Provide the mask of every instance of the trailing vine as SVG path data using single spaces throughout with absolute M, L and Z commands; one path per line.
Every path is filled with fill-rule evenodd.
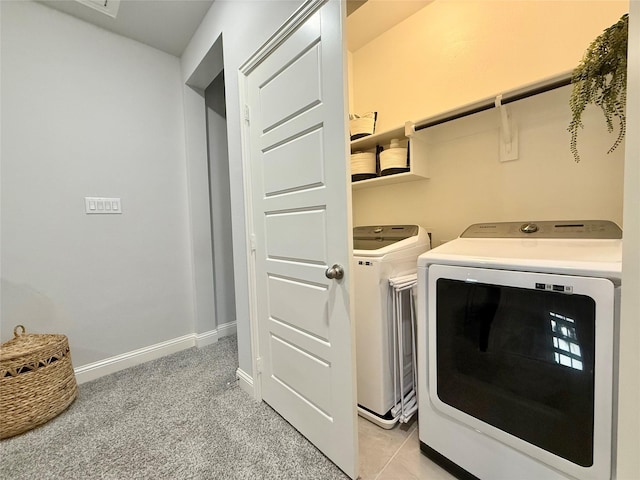
M 594 104 L 602 109 L 604 114 L 608 131 L 612 133 L 614 128 L 613 121 L 614 117 L 618 119 L 619 127 L 617 138 L 607 153 L 613 152 L 620 144 L 624 138 L 626 131 L 626 115 L 625 111 L 626 101 L 627 71 L 628 14 L 624 14 L 617 23 L 608 28 L 590 44 L 580 63 L 573 72 L 572 79 L 573 88 L 569 102 L 572 113 L 572 119 L 567 130 L 571 133 L 570 148 L 576 162 L 580 161 L 577 145 L 578 130 L 583 127 L 581 116 L 588 104 Z

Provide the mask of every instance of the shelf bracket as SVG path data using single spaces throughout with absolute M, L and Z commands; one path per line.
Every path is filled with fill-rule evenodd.
M 415 123 L 410 121 L 406 121 L 405 124 L 405 137 L 412 137 L 415 133 Z
M 501 122 L 500 135 L 500 161 L 503 162 L 510 161 L 518 159 L 518 131 L 511 118 L 511 113 L 508 109 L 508 107 L 502 104 L 502 94 L 495 97 L 495 107 L 499 109 Z

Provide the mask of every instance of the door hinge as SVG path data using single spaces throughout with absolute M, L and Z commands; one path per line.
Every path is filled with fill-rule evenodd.
M 244 106 L 244 119 L 249 126 L 250 124 L 250 108 L 246 103 Z
M 255 234 L 250 234 L 250 243 L 251 251 L 254 252 L 256 251 L 256 238 Z
M 257 372 L 258 374 L 262 374 L 263 368 L 263 361 L 262 357 L 257 357 L 256 360 L 256 366 Z

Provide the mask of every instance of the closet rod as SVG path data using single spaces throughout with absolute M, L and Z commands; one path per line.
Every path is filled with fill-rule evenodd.
M 572 73 L 570 72 L 515 90 L 502 94 L 501 103 L 503 105 L 559 88 L 571 84 Z M 496 107 L 495 101 L 495 97 L 472 104 L 468 105 L 459 109 L 444 113 L 434 118 L 428 119 L 421 123 L 417 123 L 414 128 L 415 131 L 424 129 L 494 108 Z

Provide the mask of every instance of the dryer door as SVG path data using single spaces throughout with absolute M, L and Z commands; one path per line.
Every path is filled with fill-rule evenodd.
M 610 478 L 614 310 L 614 286 L 611 281 L 604 279 L 450 266 L 431 265 L 428 273 L 429 384 L 430 400 L 438 410 L 488 435 L 571 475 L 581 478 Z

